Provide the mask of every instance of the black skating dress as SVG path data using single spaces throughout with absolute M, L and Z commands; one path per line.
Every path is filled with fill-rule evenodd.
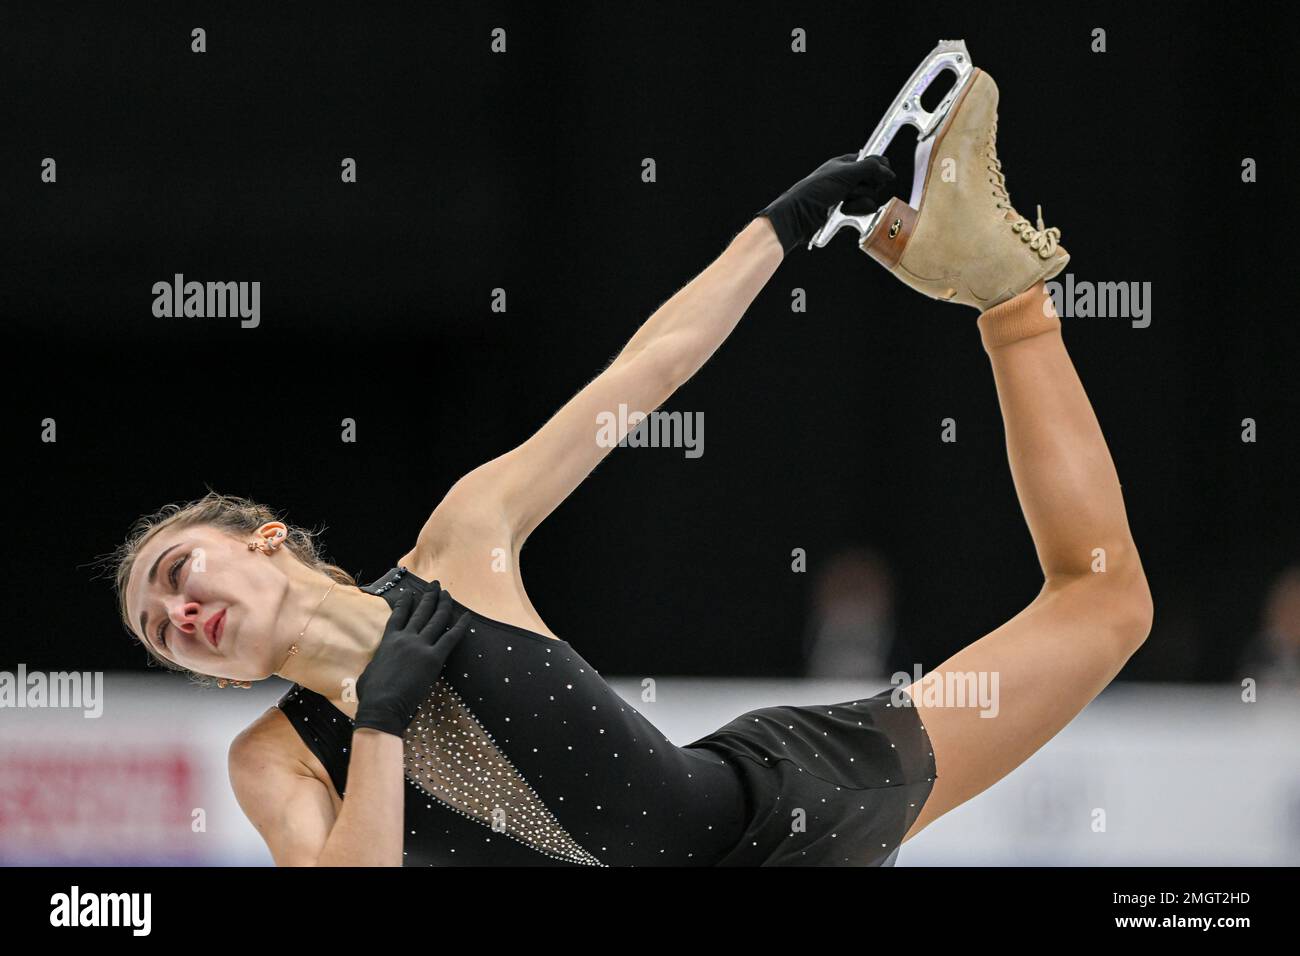
M 688 746 L 676 746 L 612 689 L 569 643 L 483 617 L 454 601 L 453 622 L 469 610 L 470 626 L 405 734 L 404 865 L 737 866 L 782 865 L 892 866 L 901 841 L 929 795 L 936 775 L 931 746 L 916 709 L 891 700 L 892 689 L 858 701 L 816 706 L 774 706 L 748 712 Z M 327 771 L 337 792 L 345 798 L 353 722 L 321 695 L 295 684 L 277 704 Z M 431 586 L 400 566 L 363 589 L 395 604 L 403 589 Z

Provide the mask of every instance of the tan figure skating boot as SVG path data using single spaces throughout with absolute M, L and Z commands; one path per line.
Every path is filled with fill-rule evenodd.
M 1040 281 L 1055 277 L 1069 261 L 1069 254 L 1058 244 L 1060 230 L 1043 226 L 1040 207 L 1035 225 L 1013 209 L 996 149 L 998 89 L 990 75 L 975 68 L 946 118 L 930 151 L 918 208 L 896 197 L 884 207 L 875 228 L 861 240 L 861 248 L 909 286 L 933 298 L 965 304 L 983 311 L 1014 297 Z

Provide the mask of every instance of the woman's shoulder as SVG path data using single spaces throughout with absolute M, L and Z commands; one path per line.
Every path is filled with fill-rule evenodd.
M 328 774 L 323 765 L 293 726 L 288 716 L 278 704 L 270 707 L 239 732 L 231 742 L 228 753 L 228 764 L 231 775 L 241 772 L 259 772 L 274 768 L 286 769 L 328 782 Z
M 405 557 L 423 556 L 427 560 L 431 557 L 455 552 L 467 546 L 476 547 L 489 540 L 495 548 L 503 548 L 510 553 L 517 553 L 523 542 L 517 539 L 514 526 L 494 490 L 492 476 L 494 462 L 466 474 L 451 487 L 430 514 L 416 536 L 416 544 Z
M 297 748 L 308 751 L 287 717 L 278 704 L 270 707 L 239 732 L 230 744 L 229 753 L 232 767 L 236 761 L 245 762 L 290 757 Z
M 340 799 L 326 768 L 292 725 L 288 715 L 277 705 L 272 705 L 237 734 L 230 744 L 228 752 L 228 772 L 238 791 L 240 781 L 262 777 L 290 775 L 297 777 L 311 777 L 324 784 L 336 802 Z
M 398 565 L 404 567 L 418 578 L 427 582 L 435 581 L 462 605 L 484 618 L 558 639 L 539 615 L 528 596 L 518 569 L 517 554 L 466 547 L 435 552 L 418 546 L 398 560 Z

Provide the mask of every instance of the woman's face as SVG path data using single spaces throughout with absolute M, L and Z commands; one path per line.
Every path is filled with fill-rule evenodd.
M 289 553 L 250 551 L 244 541 L 208 526 L 166 529 L 150 540 L 137 557 L 127 584 L 127 610 L 134 632 L 160 656 L 200 674 L 239 680 L 258 680 L 270 676 L 286 657 L 291 640 L 279 640 L 279 623 L 290 587 L 283 562 L 295 560 Z

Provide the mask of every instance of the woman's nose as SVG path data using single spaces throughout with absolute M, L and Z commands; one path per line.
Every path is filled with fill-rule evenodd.
M 181 629 L 192 631 L 197 627 L 201 606 L 198 602 L 192 601 L 174 603 L 171 612 L 173 624 Z

